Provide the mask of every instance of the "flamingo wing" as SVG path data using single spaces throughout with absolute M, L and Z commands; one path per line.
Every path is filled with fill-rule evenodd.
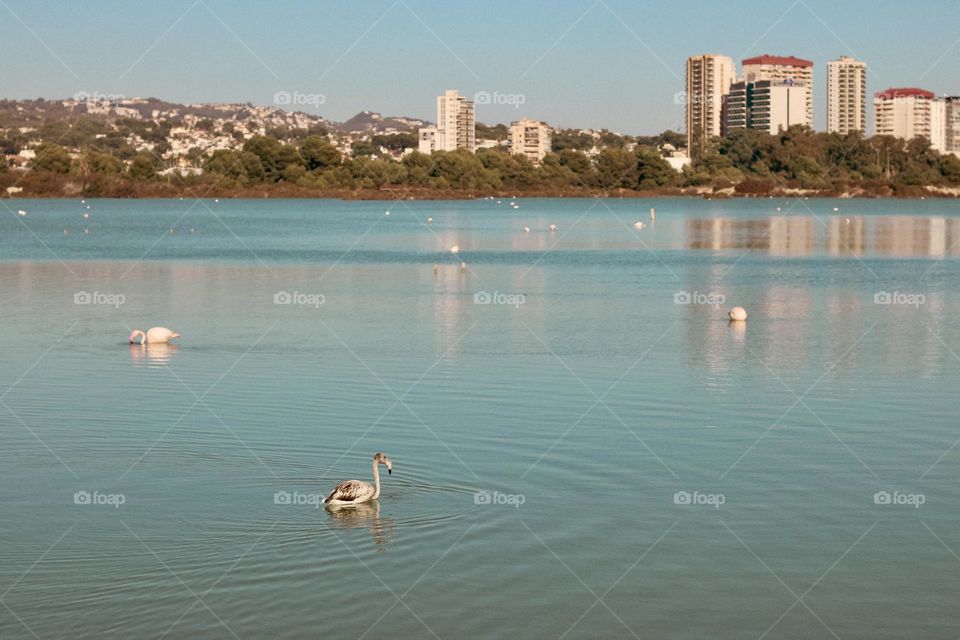
M 374 492 L 374 488 L 367 483 L 357 480 L 348 480 L 338 484 L 329 495 L 325 498 L 324 503 L 329 503 L 333 501 L 344 502 L 360 502 L 364 501 L 372 496 Z

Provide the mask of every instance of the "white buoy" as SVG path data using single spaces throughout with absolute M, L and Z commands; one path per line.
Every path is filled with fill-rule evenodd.
M 745 321 L 747 318 L 747 314 L 746 310 L 742 307 L 737 306 L 730 310 L 728 316 L 731 321 Z
M 450 248 L 450 252 L 453 254 L 458 254 L 460 250 L 459 246 L 458 245 L 454 245 Z
M 558 228 L 556 224 L 550 224 L 549 227 L 550 231 L 554 232 L 557 231 L 557 227 Z

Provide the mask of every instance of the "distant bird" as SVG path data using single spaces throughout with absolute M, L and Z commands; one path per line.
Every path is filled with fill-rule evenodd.
M 642 229 L 645 227 L 645 223 L 641 222 L 642 221 L 638 221 L 633 224 L 635 229 Z
M 433 222 L 433 218 L 432 217 L 428 217 L 426 221 L 428 224 Z
M 839 210 L 839 208 L 838 207 L 834 207 L 833 210 L 834 212 L 838 212 Z
M 530 228 L 529 226 L 525 226 L 524 225 L 523 230 L 525 233 L 529 233 L 530 232 Z
M 18 210 L 18 214 L 22 217 L 24 217 L 27 215 L 27 211 L 20 209 L 22 210 Z
M 87 235 L 89 234 L 89 229 L 87 228 L 84 229 L 84 234 Z
M 84 212 L 83 217 L 85 220 L 88 219 L 89 219 L 89 213 Z
M 460 267 L 461 273 L 464 273 L 466 270 L 466 264 L 465 262 L 461 262 Z
M 556 224 L 551 224 L 549 225 L 549 229 L 552 233 L 553 232 L 557 231 L 557 227 L 558 228 Z
M 165 327 L 153 327 L 146 332 L 139 330 L 133 330 L 129 337 L 130 344 L 136 344 L 136 338 L 140 337 L 140 344 L 145 344 L 168 343 L 181 335 Z
M 378 499 L 381 491 L 379 472 L 378 468 L 381 463 L 388 468 L 388 475 L 392 475 L 392 461 L 384 454 L 379 452 L 373 455 L 373 465 L 374 485 L 357 480 L 350 480 L 339 483 L 324 500 L 325 505 L 338 505 L 359 504 Z
M 214 201 L 215 203 L 219 203 L 219 199 L 215 199 Z
M 461 248 L 457 245 L 453 245 L 450 249 L 450 253 L 454 254 L 458 254 Z
M 385 211 L 385 216 L 390 216 L 391 214 L 391 212 L 389 211 Z

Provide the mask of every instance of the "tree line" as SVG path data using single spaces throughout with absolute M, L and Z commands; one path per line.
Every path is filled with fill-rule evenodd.
M 83 132 L 69 131 L 80 150 L 71 154 L 63 145 L 47 142 L 35 147 L 32 187 L 55 189 L 66 180 L 80 184 L 80 191 L 89 195 L 130 195 L 131 185 L 210 186 L 223 193 L 233 190 L 282 188 L 286 194 L 299 190 L 311 193 L 406 189 L 479 193 L 503 191 L 573 194 L 624 192 L 688 193 L 727 191 L 758 195 L 785 189 L 805 189 L 831 194 L 856 189 L 868 195 L 916 195 L 928 186 L 960 186 L 960 158 L 936 153 L 924 138 L 906 141 L 890 137 L 818 133 L 799 125 L 777 135 L 743 129 L 713 140 L 703 157 L 676 172 L 663 156 L 683 140 L 674 131 L 647 138 L 633 138 L 606 133 L 598 136 L 568 131 L 555 134 L 553 149 L 538 165 L 500 146 L 476 151 L 436 152 L 428 156 L 413 150 L 397 160 L 380 148 L 396 151 L 413 147 L 417 138 L 412 134 L 376 135 L 354 144 L 352 156 L 343 154 L 322 131 L 304 132 L 273 131 L 244 140 L 241 148 L 204 153 L 195 147 L 186 155 L 189 163 L 203 169 L 202 175 L 159 175 L 167 165 L 161 158 L 166 141 L 164 129 L 136 123 L 142 138 L 152 141 L 153 149 L 132 150 L 105 134 L 82 141 Z

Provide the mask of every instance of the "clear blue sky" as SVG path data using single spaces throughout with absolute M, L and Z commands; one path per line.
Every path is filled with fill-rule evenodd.
M 736 60 L 763 53 L 795 55 L 815 61 L 815 126 L 824 127 L 826 62 L 843 54 L 853 54 L 870 64 L 869 91 L 893 86 L 918 86 L 940 93 L 960 94 L 960 1 L 922 0 L 908 4 L 900 0 L 798 0 L 766 1 L 660 0 L 476 1 L 432 0 L 309 1 L 173 0 L 160 2 L 0 0 L 0 36 L 4 45 L 0 70 L 0 98 L 64 98 L 79 92 L 159 97 L 178 102 L 226 101 L 271 104 L 277 91 L 324 95 L 324 104 L 303 109 L 340 121 L 361 110 L 434 119 L 434 97 L 448 87 L 470 96 L 479 91 L 522 96 L 523 105 L 478 105 L 478 121 L 495 124 L 528 115 L 556 126 L 601 127 L 639 135 L 681 126 L 682 108 L 673 98 L 682 88 L 685 57 L 694 53 L 723 52 Z

